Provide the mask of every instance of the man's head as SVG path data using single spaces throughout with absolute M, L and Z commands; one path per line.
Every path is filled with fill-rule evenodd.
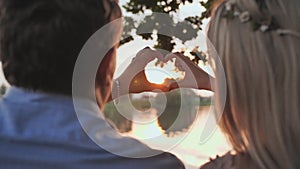
M 15 0 L 0 0 L 0 52 L 4 73 L 8 81 L 11 85 L 31 90 L 65 94 L 71 94 L 72 88 L 72 76 L 75 63 L 78 55 L 82 47 L 89 37 L 104 25 L 113 20 L 121 17 L 121 11 L 115 1 L 111 0 L 29 0 L 25 1 Z M 109 53 L 115 55 L 114 51 Z M 115 56 L 110 57 L 114 59 Z

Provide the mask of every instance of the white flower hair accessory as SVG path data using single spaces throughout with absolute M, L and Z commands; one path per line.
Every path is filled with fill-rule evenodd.
M 253 30 L 256 31 L 266 32 L 271 31 L 276 31 L 280 36 L 287 35 L 294 36 L 300 38 L 300 33 L 296 31 L 281 28 L 277 23 L 274 17 L 270 16 L 266 16 L 265 20 L 257 19 L 253 18 L 249 12 L 250 11 L 242 10 L 237 4 L 237 0 L 226 0 L 224 6 L 225 10 L 223 14 L 223 16 L 229 19 L 233 19 L 237 18 L 239 19 L 241 23 L 251 23 Z

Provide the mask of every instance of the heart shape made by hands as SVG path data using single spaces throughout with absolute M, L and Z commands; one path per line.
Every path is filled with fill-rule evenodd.
M 196 67 L 200 68 L 196 65 L 187 57 L 177 53 L 173 54 L 169 54 L 164 57 L 159 51 L 151 50 L 150 48 L 146 48 L 137 53 L 137 54 L 131 63 L 119 78 L 121 82 L 123 82 L 122 88 L 129 89 L 129 93 L 139 93 L 149 91 L 153 91 L 155 92 L 160 91 L 164 91 L 164 92 L 179 88 L 197 88 L 197 83 L 196 77 L 194 77 L 196 71 L 195 68 Z M 164 67 L 160 67 L 156 66 L 155 61 L 158 62 L 163 63 Z
M 184 70 L 181 70 L 179 65 L 177 68 L 175 59 L 170 60 L 166 61 L 160 61 L 157 59 L 155 59 L 155 60 L 147 64 L 146 69 L 145 67 L 145 72 L 147 79 L 150 83 L 161 84 L 169 85 L 171 83 L 184 79 L 185 75 L 185 74 Z
M 148 81 L 158 84 L 162 84 L 166 86 L 171 89 L 182 88 L 193 88 L 198 89 L 198 81 L 196 76 L 198 76 L 197 72 L 198 73 L 200 69 L 196 64 L 187 57 L 180 53 L 170 53 L 164 57 L 163 61 L 157 60 L 161 62 L 158 63 L 162 65 L 163 66 L 159 67 L 158 68 L 157 64 L 153 64 L 153 62 L 150 62 L 146 68 L 146 74 Z

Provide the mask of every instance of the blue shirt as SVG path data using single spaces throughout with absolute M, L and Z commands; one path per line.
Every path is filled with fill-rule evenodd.
M 96 144 L 97 140 L 107 141 L 108 145 L 113 148 L 118 147 L 122 147 L 126 153 L 139 153 L 144 150 L 155 151 L 136 140 L 129 138 L 121 137 L 116 134 L 111 134 L 106 125 L 102 125 L 106 122 L 102 119 L 98 119 L 97 123 L 101 124 L 97 130 L 98 135 L 93 142 L 83 129 L 78 119 L 74 109 L 72 98 L 58 95 L 32 92 L 12 87 L 0 101 L 0 169 L 7 169 L 81 169 L 169 169 L 184 168 L 183 164 L 173 155 L 166 153 L 162 153 L 156 156 L 144 158 L 134 158 L 122 157 L 109 152 Z

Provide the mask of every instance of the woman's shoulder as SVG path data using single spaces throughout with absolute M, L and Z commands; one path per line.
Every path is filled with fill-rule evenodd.
M 210 162 L 209 162 L 200 167 L 200 169 L 235 169 L 234 161 L 235 155 L 233 155 L 229 152 L 223 156 L 216 156 L 215 160 L 214 158 L 213 160 L 211 157 Z

